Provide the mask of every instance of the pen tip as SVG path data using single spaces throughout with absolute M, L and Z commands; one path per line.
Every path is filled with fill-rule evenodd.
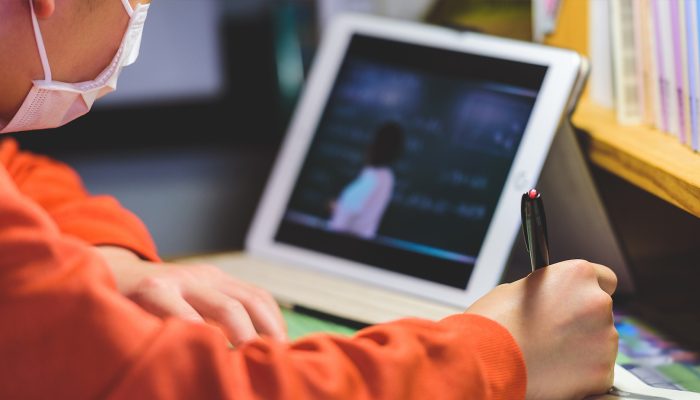
M 529 198 L 531 199 L 535 199 L 537 197 L 538 193 L 536 189 L 531 189 L 528 193 Z

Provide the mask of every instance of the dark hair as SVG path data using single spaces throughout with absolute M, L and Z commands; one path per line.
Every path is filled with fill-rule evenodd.
M 388 122 L 381 125 L 376 132 L 372 143 L 368 150 L 367 157 L 367 163 L 372 166 L 386 166 L 394 162 L 399 156 L 403 150 L 404 140 L 403 130 L 399 124 L 395 122 Z

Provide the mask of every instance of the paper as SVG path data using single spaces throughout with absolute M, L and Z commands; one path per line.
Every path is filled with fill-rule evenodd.
M 628 371 L 623 366 L 615 365 L 615 375 L 614 386 L 608 394 L 590 397 L 586 400 L 604 400 L 625 399 L 648 400 L 700 400 L 700 394 L 698 393 L 667 389 L 656 388 L 648 385 Z

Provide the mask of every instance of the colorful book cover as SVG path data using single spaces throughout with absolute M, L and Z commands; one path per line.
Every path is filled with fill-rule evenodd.
M 685 27 L 684 2 L 680 0 L 669 0 L 671 13 L 671 24 L 673 40 L 673 47 L 674 67 L 676 82 L 675 96 L 677 100 L 679 123 L 679 138 L 682 144 L 689 144 L 690 131 L 689 110 L 687 106 L 688 92 L 687 57 L 687 48 L 685 44 Z
M 700 91 L 700 62 L 698 32 L 698 19 L 699 15 L 696 0 L 684 0 L 685 4 L 686 28 L 686 32 L 688 56 L 689 95 L 691 126 L 691 132 L 690 143 L 692 148 L 698 151 L 698 132 L 700 129 L 698 118 L 698 114 L 700 111 L 698 107 L 698 95 Z
M 676 76 L 673 43 L 673 37 L 671 23 L 671 1 L 663 0 L 655 0 L 655 8 L 657 17 L 656 24 L 658 43 L 657 45 L 660 49 L 661 56 L 659 60 L 661 75 L 661 91 L 662 101 L 665 106 L 665 115 L 667 123 L 667 131 L 676 137 L 680 135 L 678 101 L 676 93 Z

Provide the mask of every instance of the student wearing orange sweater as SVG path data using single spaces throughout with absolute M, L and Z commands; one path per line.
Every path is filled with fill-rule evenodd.
M 316 335 L 289 344 L 279 309 L 269 294 L 205 265 L 171 265 L 161 263 L 149 234 L 141 222 L 110 197 L 89 195 L 72 169 L 50 159 L 20 151 L 13 140 L 0 138 L 0 399 L 162 398 L 201 399 L 327 399 L 573 399 L 606 391 L 611 383 L 618 338 L 612 322 L 612 298 L 617 279 L 607 267 L 577 260 L 555 264 L 514 283 L 499 286 L 463 313 L 435 322 L 408 318 L 364 329 L 352 338 Z M 114 88 L 119 70 L 135 60 L 139 33 L 148 7 L 135 0 L 0 0 L 0 133 L 60 126 L 87 112 L 95 99 Z

